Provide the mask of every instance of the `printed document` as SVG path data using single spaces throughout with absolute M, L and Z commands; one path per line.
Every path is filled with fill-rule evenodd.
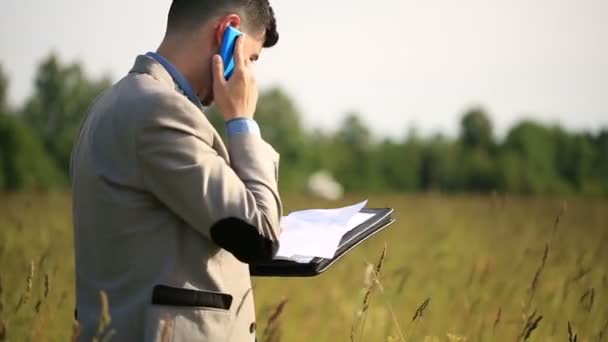
M 360 203 L 343 208 L 331 209 L 313 209 L 294 212 L 281 219 L 282 233 L 279 240 L 280 246 L 276 259 L 286 259 L 303 263 L 310 262 L 314 257 L 333 258 L 343 236 L 350 231 L 374 215 L 359 212 L 367 205 L 367 200 Z

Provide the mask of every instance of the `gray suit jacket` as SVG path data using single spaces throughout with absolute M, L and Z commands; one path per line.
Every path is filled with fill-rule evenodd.
M 255 337 L 255 315 L 248 263 L 272 258 L 278 247 L 279 220 L 282 208 L 277 186 L 278 154 L 258 136 L 248 134 L 238 135 L 229 139 L 227 148 L 202 111 L 178 91 L 170 75 L 160 64 L 147 56 L 139 56 L 129 74 L 96 100 L 83 122 L 72 156 L 73 213 L 76 267 L 77 317 L 81 327 L 81 340 L 88 341 L 96 334 L 100 315 L 100 290 L 108 294 L 115 341 L 253 341 Z

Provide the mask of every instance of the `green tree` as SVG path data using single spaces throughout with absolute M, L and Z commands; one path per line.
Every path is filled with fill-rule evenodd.
M 2 168 L 3 179 L 2 183 L 3 189 L 11 191 L 33 189 L 45 190 L 60 185 L 65 184 L 65 179 L 45 153 L 44 149 L 36 135 L 14 117 L 9 115 L 0 116 L 0 164 Z
M 6 102 L 8 87 L 8 80 L 0 65 L 0 190 L 16 191 L 26 189 L 46 189 L 55 185 L 60 184 L 64 181 L 52 162 L 45 153 L 39 139 L 33 132 L 20 122 L 20 120 L 11 113 Z
M 373 146 L 371 133 L 367 127 L 360 118 L 360 114 L 353 112 L 349 112 L 345 117 L 340 127 L 334 137 L 331 158 L 334 160 L 332 170 L 337 178 L 344 186 L 347 191 L 363 191 L 377 189 L 382 182 L 378 177 L 380 175 L 374 175 L 374 165 L 378 159 L 376 155 L 377 149 Z
M 467 148 L 471 148 L 487 150 L 493 145 L 493 140 L 492 125 L 488 116 L 484 110 L 480 108 L 474 108 L 465 113 L 461 121 L 461 139 L 463 143 Z
M 604 129 L 598 133 L 596 137 L 592 138 L 593 149 L 594 153 L 590 176 L 584 187 L 584 191 L 591 194 L 608 196 L 608 129 Z
M 300 190 L 304 188 L 306 177 L 313 171 L 310 164 L 310 151 L 308 137 L 302 126 L 301 115 L 291 97 L 281 89 L 274 87 L 261 92 L 256 111 L 255 118 L 260 125 L 264 139 L 270 143 L 281 154 L 280 169 L 279 168 L 282 189 Z
M 526 172 L 525 162 L 520 153 L 513 149 L 508 149 L 504 148 L 499 154 L 496 161 L 496 190 L 505 193 L 530 193 L 533 191 L 525 186 Z
M 22 115 L 25 121 L 43 141 L 45 149 L 63 172 L 67 175 L 69 171 L 69 163 L 71 151 L 82 118 L 97 95 L 110 86 L 109 78 L 104 78 L 97 80 L 89 79 L 85 74 L 80 64 L 76 63 L 64 66 L 55 55 L 51 55 L 40 64 L 36 76 L 34 93 L 26 103 Z
M 8 115 L 8 107 L 6 103 L 7 94 L 8 90 L 8 79 L 4 73 L 4 71 L 0 64 L 0 121 L 3 121 L 5 116 Z M 0 145 L 0 190 L 5 189 L 5 169 L 4 160 L 5 158 L 4 153 L 1 152 L 4 146 Z
M 376 159 L 374 166 L 377 170 L 375 172 L 381 182 L 381 190 L 393 192 L 403 191 L 410 192 L 421 190 L 420 177 L 422 165 L 422 159 L 423 145 L 416 135 L 414 131 L 411 131 L 403 143 L 389 139 L 385 139 L 375 151 Z
M 7 95 L 8 91 L 8 78 L 5 74 L 3 69 L 1 65 L 0 66 L 0 115 L 3 115 L 8 113 Z
M 506 139 L 503 152 L 508 153 L 515 153 L 522 160 L 519 164 L 520 169 L 516 172 L 522 177 L 512 186 L 516 187 L 512 191 L 530 194 L 544 194 L 568 192 L 570 189 L 567 183 L 559 175 L 557 171 L 555 161 L 558 147 L 556 143 L 555 135 L 552 130 L 532 121 L 524 121 L 512 128 L 509 132 Z
M 460 182 L 461 174 L 460 164 L 458 162 L 459 151 L 457 145 L 452 143 L 440 134 L 432 137 L 429 141 L 425 142 L 421 158 L 421 171 L 420 175 L 421 189 L 425 191 L 436 191 L 440 190 L 451 191 L 456 191 Z
M 495 145 L 493 138 L 492 125 L 491 121 L 487 113 L 482 108 L 474 108 L 465 113 L 461 121 L 461 127 L 460 142 L 463 146 L 460 149 L 460 159 L 459 178 L 454 180 L 453 185 L 455 190 L 461 191 L 466 190 L 477 192 L 489 192 L 497 188 L 494 153 Z
M 556 157 L 555 155 L 556 170 L 561 178 L 574 190 L 578 192 L 583 191 L 587 183 L 592 177 L 592 172 L 594 155 L 592 139 L 587 135 L 583 134 L 569 134 L 560 128 L 556 128 L 554 132 L 556 143 Z

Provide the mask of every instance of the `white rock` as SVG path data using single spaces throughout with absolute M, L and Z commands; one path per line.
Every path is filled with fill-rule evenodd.
M 343 186 L 334 179 L 326 170 L 321 170 L 314 173 L 310 176 L 308 180 L 307 187 L 308 192 L 315 196 L 325 199 L 330 200 L 337 200 L 342 198 L 344 191 Z

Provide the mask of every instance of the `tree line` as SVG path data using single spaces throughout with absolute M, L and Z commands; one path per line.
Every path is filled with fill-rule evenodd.
M 420 192 L 427 191 L 488 193 L 492 192 L 530 195 L 579 194 L 597 196 L 608 196 L 608 128 L 596 132 L 569 132 L 558 126 L 548 126 L 529 120 L 522 121 L 512 127 L 502 140 L 495 137 L 489 115 L 481 108 L 473 108 L 463 114 L 458 137 L 450 138 L 440 135 L 422 138 L 411 132 L 400 139 L 374 137 L 358 113 L 348 113 L 337 130 L 331 132 L 304 129 L 301 116 L 291 97 L 278 87 L 261 92 L 256 115 L 264 137 L 281 154 L 280 187 L 283 192 L 303 191 L 309 175 L 319 170 L 327 170 L 350 192 Z M 112 85 L 108 76 L 96 79 L 86 75 L 80 63 L 64 64 L 54 55 L 50 55 L 38 66 L 33 93 L 17 108 L 10 108 L 7 102 L 8 79 L 0 66 L 0 191 L 64 189 L 69 186 L 69 158 L 81 119 L 96 96 Z M 224 132 L 222 116 L 213 108 L 206 114 L 219 132 Z

